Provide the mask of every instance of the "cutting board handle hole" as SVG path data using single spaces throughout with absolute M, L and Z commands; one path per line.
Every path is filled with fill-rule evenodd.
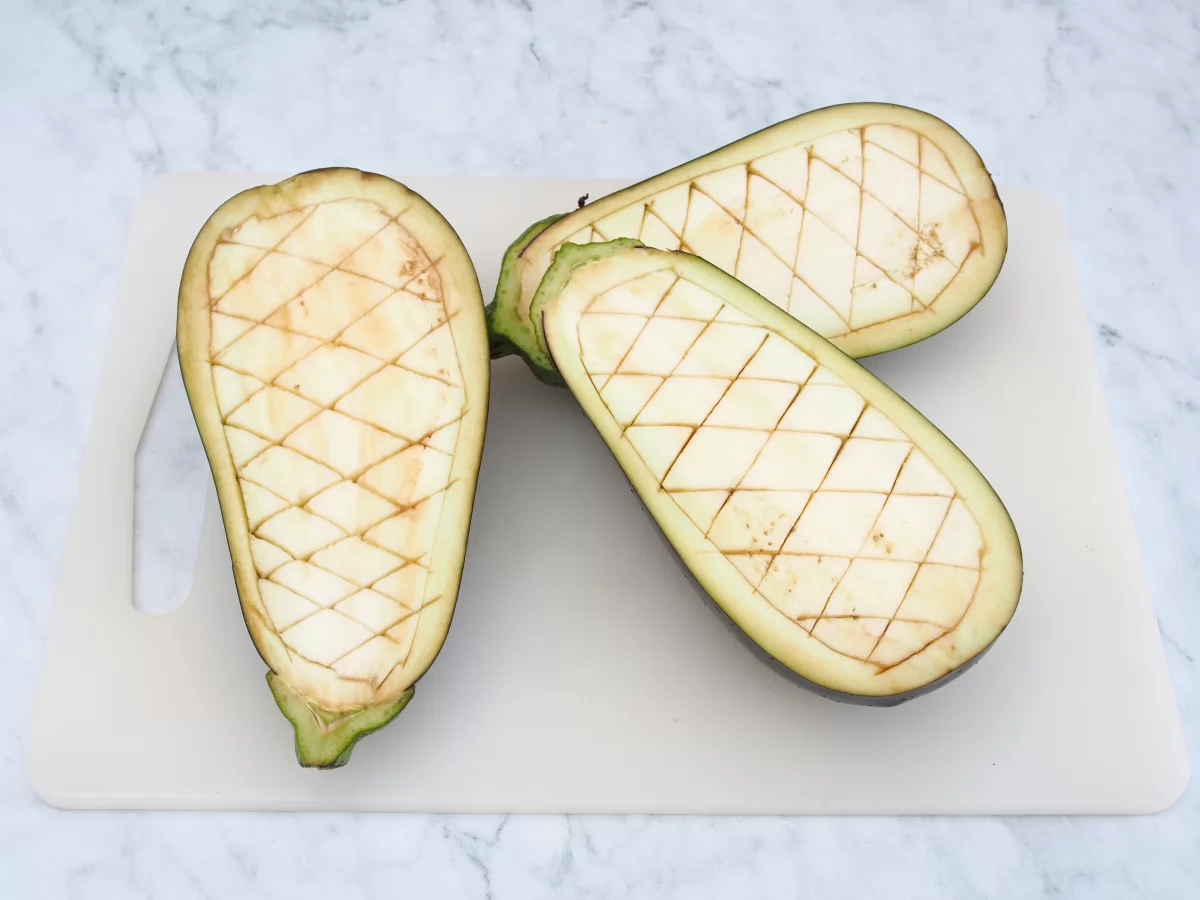
M 173 345 L 135 454 L 132 583 L 132 605 L 147 615 L 162 615 L 180 608 L 191 592 L 206 494 L 211 488 L 211 479 L 202 446 L 185 394 L 176 351 Z

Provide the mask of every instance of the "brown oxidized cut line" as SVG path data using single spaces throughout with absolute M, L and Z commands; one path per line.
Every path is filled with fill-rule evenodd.
M 871 125 L 826 136 L 804 146 L 792 147 L 679 184 L 621 210 L 568 237 L 564 242 L 585 243 L 630 236 L 661 250 L 685 250 L 720 266 L 827 338 L 930 308 L 979 245 L 980 227 L 960 181 L 944 154 L 926 137 L 895 125 Z
M 623 282 L 592 297 L 578 320 L 577 333 L 583 365 L 606 407 L 662 489 L 763 598 L 825 646 L 881 672 L 902 663 L 957 627 L 974 600 L 985 546 L 981 529 L 951 483 L 890 418 L 795 345 L 668 268 Z
M 251 545 L 262 603 L 288 651 L 343 678 L 379 684 L 409 657 L 422 611 L 441 598 L 424 596 L 429 566 L 466 401 L 450 319 L 446 312 L 435 264 L 398 220 L 366 200 L 324 202 L 268 219 L 253 218 L 224 234 L 209 265 L 212 329 L 213 383 L 252 532 Z

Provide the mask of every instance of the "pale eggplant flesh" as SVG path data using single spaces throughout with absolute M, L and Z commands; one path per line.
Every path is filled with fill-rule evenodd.
M 829 697 L 874 705 L 893 705 L 946 683 L 976 661 L 1006 627 L 1017 607 L 1022 579 L 1020 542 L 1004 505 L 982 474 L 952 442 L 903 399 L 827 340 L 712 264 L 689 254 L 656 250 L 626 240 L 560 248 L 532 304 L 557 370 L 610 449 L 663 534 L 702 589 L 747 638 L 789 672 Z
M 243 616 L 254 644 L 269 669 L 267 682 L 280 708 L 294 726 L 296 753 L 301 765 L 325 768 L 343 765 L 358 739 L 390 722 L 413 697 L 413 686 L 436 658 L 450 625 L 462 571 L 488 406 L 489 352 L 478 282 L 469 257 L 453 229 L 427 201 L 392 179 L 351 169 L 325 169 L 240 193 L 218 208 L 199 232 L 185 266 L 179 296 L 177 341 L 185 386 L 216 484 Z
M 968 312 L 989 290 L 1001 268 L 1007 249 L 1006 219 L 994 184 L 979 154 L 956 130 L 932 115 L 905 107 L 874 103 L 853 103 L 813 111 L 767 128 L 702 157 L 566 214 L 541 221 L 522 234 L 507 251 L 488 320 L 495 355 L 521 354 L 541 380 L 561 385 L 546 346 L 537 340 L 530 308 L 539 285 L 559 247 L 631 237 L 659 250 L 681 250 L 708 259 L 857 359 L 904 346 L 939 332 Z

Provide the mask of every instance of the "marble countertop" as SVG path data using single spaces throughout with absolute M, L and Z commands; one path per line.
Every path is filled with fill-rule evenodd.
M 144 178 L 164 170 L 206 168 L 292 171 L 338 163 L 391 173 L 647 175 L 805 109 L 860 98 L 916 105 L 949 120 L 975 144 L 999 182 L 1028 182 L 1054 194 L 1068 209 L 1082 288 L 1190 752 L 1200 750 L 1200 543 L 1200 306 L 1186 261 L 1200 244 L 1200 136 L 1200 6 L 1137 3 L 873 4 L 868 11 L 832 3 L 707 4 L 694 0 L 551 3 L 546 0 L 377 0 L 363 3 L 214 0 L 210 3 L 7 0 L 0 38 L 0 385 L 0 788 L 0 896 L 62 898 L 357 897 L 699 897 L 1082 898 L 1192 898 L 1200 879 L 1200 787 L 1192 787 L 1169 812 L 1145 818 L 755 819 L 60 813 L 39 803 L 23 776 L 24 737 L 101 354 L 131 204 Z M 139 498 L 139 524 L 192 507 L 207 474 L 168 382 L 144 442 L 138 479 L 156 487 L 154 503 Z M 141 594 L 169 603 L 188 564 L 185 536 L 144 525 L 136 581 Z

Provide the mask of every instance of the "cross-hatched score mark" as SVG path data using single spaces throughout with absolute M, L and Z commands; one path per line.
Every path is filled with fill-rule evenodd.
M 654 477 L 713 548 L 720 552 L 768 602 L 828 648 L 882 671 L 900 663 L 955 628 L 974 599 L 984 550 L 982 531 L 949 480 L 891 419 L 835 374 L 781 336 L 756 323 L 696 285 L 662 270 L 621 284 L 591 299 L 579 319 L 577 335 L 584 367 L 613 418 Z M 630 359 L 653 361 L 647 372 L 630 365 Z M 672 324 L 693 325 L 686 334 Z M 696 302 L 701 292 L 712 302 Z
M 632 237 L 661 250 L 685 250 L 713 262 L 828 339 L 931 308 L 981 242 L 976 215 L 951 164 L 933 141 L 910 130 L 890 125 L 872 125 L 823 137 L 803 146 L 793 147 L 677 185 L 609 215 L 568 237 L 565 242 L 582 243 Z
M 252 530 L 251 546 L 263 608 L 290 653 L 327 668 L 337 677 L 379 685 L 410 653 L 422 609 L 439 600 L 425 591 L 461 419 L 468 403 L 436 265 L 398 220 L 368 201 L 339 199 L 265 219 L 252 218 L 222 235 L 209 266 L 214 387 Z M 403 381 L 403 392 L 389 391 Z

